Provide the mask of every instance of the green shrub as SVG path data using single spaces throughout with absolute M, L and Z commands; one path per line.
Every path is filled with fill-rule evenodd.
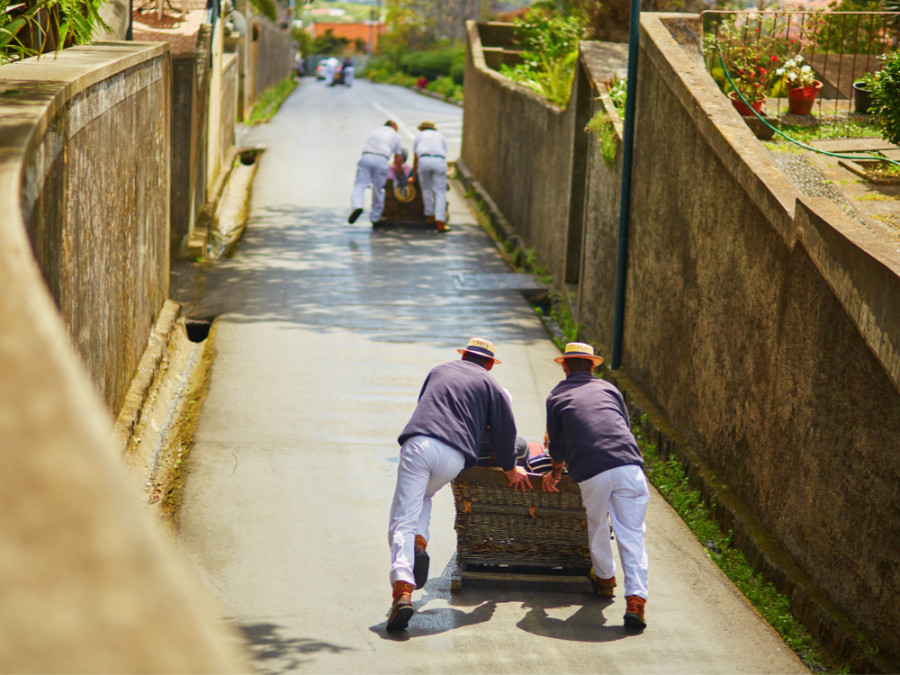
M 627 79 L 617 79 L 609 86 L 608 93 L 613 104 L 620 115 L 624 117 L 625 106 L 627 95 Z
M 594 135 L 599 143 L 601 156 L 606 166 L 611 167 L 615 164 L 618 150 L 617 137 L 613 123 L 604 112 L 598 111 L 586 125 L 586 130 Z
M 553 103 L 562 106 L 566 105 L 571 92 L 578 52 L 579 40 L 584 31 L 584 17 L 580 14 L 563 16 L 535 7 L 530 10 L 524 19 L 516 19 L 515 24 L 515 39 L 517 44 L 523 48 L 522 63 L 511 68 L 505 64 L 500 67 L 501 74 L 530 89 Z
M 865 80 L 867 85 L 871 92 L 872 105 L 869 110 L 880 120 L 882 127 L 882 138 L 895 145 L 900 144 L 900 50 L 896 50 L 881 57 L 882 69 L 876 73 L 868 75 Z
M 461 87 L 455 83 L 453 79 L 449 76 L 444 76 L 427 84 L 427 90 L 437 93 L 449 101 L 452 101 L 461 99 Z
M 462 85 L 464 81 L 465 67 L 465 54 L 463 54 L 463 58 L 453 63 L 450 70 L 450 76 L 457 85 Z
M 358 75 L 369 79 L 374 82 L 386 82 L 388 78 L 394 74 L 396 70 L 390 58 L 382 56 L 372 59 Z
M 292 76 L 282 80 L 272 87 L 263 92 L 254 105 L 249 115 L 245 120 L 246 123 L 253 125 L 266 123 L 275 115 L 282 104 L 285 100 L 293 91 L 297 85 Z
M 416 77 L 424 77 L 429 81 L 450 75 L 455 63 L 464 62 L 465 56 L 464 46 L 460 45 L 454 45 L 446 48 L 435 50 L 409 52 L 400 57 L 399 64 L 400 68 L 404 73 Z

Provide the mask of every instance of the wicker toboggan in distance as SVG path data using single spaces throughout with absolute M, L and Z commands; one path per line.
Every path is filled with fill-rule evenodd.
M 552 579 L 554 573 L 564 581 L 583 580 L 591 566 L 587 532 L 587 522 L 579 488 L 567 475 L 558 483 L 559 493 L 547 493 L 540 490 L 540 476 L 532 475 L 533 489 L 525 492 L 513 490 L 503 472 L 495 468 L 473 467 L 462 472 L 452 484 L 456 506 L 457 570 L 453 586 L 459 588 L 463 576 L 486 578 L 492 573 L 508 574 L 511 569 L 525 568 L 532 574 L 543 573 L 540 579 Z M 518 574 L 514 578 L 524 579 L 524 575 Z

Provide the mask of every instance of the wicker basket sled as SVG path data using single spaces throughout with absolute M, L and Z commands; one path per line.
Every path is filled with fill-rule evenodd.
M 540 475 L 531 475 L 533 489 L 524 492 L 512 490 L 503 471 L 494 468 L 474 467 L 462 472 L 452 484 L 456 507 L 457 558 L 456 568 L 451 577 L 451 591 L 460 590 L 464 578 L 515 581 L 529 581 L 577 583 L 586 582 L 591 563 L 588 541 L 586 516 L 578 486 L 566 475 L 558 484 L 559 493 L 547 493 L 540 490 Z

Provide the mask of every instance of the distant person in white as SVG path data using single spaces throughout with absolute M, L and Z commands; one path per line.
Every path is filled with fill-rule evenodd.
M 380 220 L 383 212 L 385 199 L 384 188 L 390 164 L 394 163 L 395 173 L 400 174 L 403 170 L 402 141 L 397 131 L 398 125 L 392 120 L 388 120 L 384 125 L 371 133 L 366 140 L 357 167 L 356 177 L 351 197 L 351 205 L 352 211 L 347 222 L 353 224 L 363 212 L 366 188 L 372 186 L 372 203 L 370 213 L 370 222 L 375 223 Z
M 340 62 L 335 57 L 327 58 L 324 63 L 325 84 L 331 86 L 334 82 L 334 78 L 336 70 Z
M 447 172 L 447 149 L 445 137 L 437 130 L 433 122 L 423 121 L 418 127 L 420 132 L 413 141 L 412 150 L 414 156 L 413 165 L 413 176 L 417 178 L 421 188 L 425 215 L 428 221 L 436 223 L 437 232 L 448 232 L 451 228 L 446 224 L 447 192 L 448 179 Z

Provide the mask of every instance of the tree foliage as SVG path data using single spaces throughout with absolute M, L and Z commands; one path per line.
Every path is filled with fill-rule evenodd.
M 261 14 L 265 16 L 274 22 L 278 22 L 278 8 L 275 0 L 249 0 L 250 4 Z
M 0 65 L 10 62 L 75 45 L 89 43 L 98 28 L 108 29 L 98 13 L 104 0 L 0 0 Z

